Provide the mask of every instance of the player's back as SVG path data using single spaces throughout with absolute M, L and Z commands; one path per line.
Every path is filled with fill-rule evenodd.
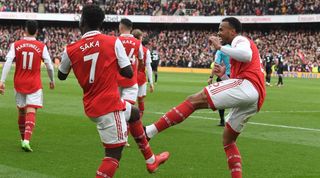
M 246 63 L 244 62 L 240 62 L 231 58 L 230 60 L 231 68 L 231 78 L 247 79 L 248 80 L 253 84 L 259 93 L 259 101 L 258 105 L 259 109 L 260 109 L 264 101 L 265 95 L 265 90 L 264 71 L 262 67 L 261 62 L 259 51 L 257 47 L 252 40 L 248 39 L 250 43 L 250 47 L 252 51 L 252 56 L 251 61 Z M 244 39 L 239 39 L 242 40 Z
M 88 116 L 94 118 L 118 110 L 123 110 L 124 106 L 120 99 L 117 82 L 117 75 L 119 70 L 115 48 L 117 38 L 101 34 L 90 34 L 90 32 L 80 40 L 67 46 L 67 53 L 71 62 L 72 68 L 79 83 L 83 90 L 84 94 L 83 100 L 86 113 Z
M 273 58 L 272 54 L 268 53 L 265 58 L 266 64 L 267 67 L 271 67 L 273 62 Z
M 139 53 L 141 42 L 135 38 L 130 34 L 124 34 L 119 37 L 119 38 L 123 45 L 126 51 L 126 53 L 131 63 L 133 71 L 133 77 L 130 79 L 128 79 L 118 74 L 118 82 L 119 86 L 124 87 L 129 87 L 134 85 L 137 83 L 138 61 L 139 57 Z
M 14 86 L 16 91 L 20 93 L 29 94 L 37 91 L 42 88 L 41 79 L 41 61 L 43 61 L 43 52 L 45 45 L 34 38 L 27 37 L 23 39 L 15 42 L 14 43 L 14 49 L 9 49 L 14 51 L 15 55 L 16 67 L 14 78 Z

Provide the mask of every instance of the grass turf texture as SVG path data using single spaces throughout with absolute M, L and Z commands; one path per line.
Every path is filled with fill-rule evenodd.
M 37 112 L 36 125 L 31 143 L 34 153 L 24 153 L 20 147 L 20 138 L 17 123 L 17 115 L 14 98 L 12 74 L 8 77 L 6 84 L 7 88 L 5 95 L 0 97 L 0 178 L 16 177 L 31 178 L 54 177 L 77 178 L 90 178 L 94 176 L 104 154 L 100 140 L 94 124 L 83 114 L 82 99 L 82 93 L 73 74 L 67 81 L 63 82 L 56 80 L 56 89 L 51 92 L 48 88 L 48 78 L 43 70 L 44 102 L 44 108 Z M 319 101 L 320 80 L 314 79 L 290 79 L 284 78 L 285 86 L 281 88 L 273 87 L 267 88 L 267 98 L 261 112 L 252 118 L 244 131 L 238 139 L 238 145 L 243 158 L 243 177 L 250 178 L 259 178 L 320 177 L 320 119 Z M 149 175 L 146 170 L 144 160 L 132 138 L 128 138 L 131 147 L 124 149 L 123 156 L 118 170 L 115 177 L 128 178 L 148 177 L 163 178 L 222 178 L 229 177 L 225 155 L 221 142 L 222 127 L 217 127 L 219 115 L 209 110 L 202 110 L 195 113 L 183 123 L 167 130 L 150 141 L 155 153 L 166 150 L 171 153 L 171 157 L 167 163 L 161 167 L 155 175 Z M 149 124 L 156 120 L 166 111 L 183 101 L 186 96 L 199 91 L 206 85 L 207 75 L 196 74 L 159 73 L 159 82 L 156 86 L 155 93 L 148 95 L 146 99 L 146 109 L 143 122 Z M 289 125 L 291 128 L 281 128 Z M 272 83 L 277 82 L 274 77 Z M 268 125 L 259 125 L 263 123 Z M 315 130 L 306 130 L 310 128 Z

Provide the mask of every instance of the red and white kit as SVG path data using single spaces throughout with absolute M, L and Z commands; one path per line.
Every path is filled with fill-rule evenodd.
M 151 59 L 151 54 L 148 48 L 144 47 L 143 48 L 144 55 L 143 60 L 143 66 L 139 66 L 138 71 L 138 76 L 137 80 L 138 86 L 138 97 L 142 97 L 146 96 L 147 90 L 147 85 L 146 70 L 147 72 L 148 79 L 150 84 L 153 84 L 152 74 Z
M 233 130 L 239 133 L 241 132 L 245 124 L 252 115 L 259 111 L 264 101 L 265 96 L 264 75 L 259 53 L 258 49 L 252 40 L 242 36 L 237 36 L 231 43 L 232 48 L 222 47 L 221 51 L 230 56 L 231 72 L 231 79 L 212 84 L 208 86 L 204 89 L 211 108 L 216 109 L 224 109 L 231 108 L 230 112 L 226 118 L 226 120 Z M 252 56 L 250 61 L 242 61 L 244 55 L 248 55 Z M 241 49 L 242 53 L 241 53 L 233 49 Z M 242 52 L 245 50 L 248 54 Z M 236 56 L 239 59 L 235 59 Z
M 1 79 L 2 82 L 5 82 L 6 78 L 11 66 L 14 59 L 15 59 L 16 65 L 14 77 L 14 87 L 15 91 L 16 103 L 18 108 L 23 108 L 27 107 L 40 108 L 43 106 L 43 98 L 41 76 L 41 63 L 44 62 L 53 73 L 53 68 L 50 56 L 49 55 L 47 47 L 42 43 L 38 41 L 33 37 L 26 37 L 22 39 L 11 44 L 9 51 L 6 57 L 6 63 L 4 66 L 3 73 Z M 54 76 L 51 73 L 50 76 Z
M 130 34 L 122 34 L 119 38 L 123 45 L 126 51 L 127 56 L 128 56 L 132 66 L 133 70 L 133 77 L 130 79 L 123 77 L 119 74 L 118 75 L 118 82 L 121 98 L 133 104 L 135 103 L 137 98 L 138 92 L 137 78 L 138 70 L 138 59 L 143 59 L 143 48 L 141 42 L 132 35 Z
M 118 38 L 109 36 L 102 34 L 98 31 L 91 31 L 84 34 L 81 40 L 67 46 L 62 56 L 62 59 L 59 71 L 65 74 L 68 74 L 72 66 L 72 68 L 77 79 L 83 90 L 83 101 L 85 112 L 97 125 L 97 127 L 100 137 L 106 148 L 111 148 L 123 145 L 127 142 L 127 127 L 124 114 L 125 104 L 120 98 L 117 80 L 117 75 L 120 69 L 130 65 L 130 62 L 127 56 L 124 48 L 121 42 Z

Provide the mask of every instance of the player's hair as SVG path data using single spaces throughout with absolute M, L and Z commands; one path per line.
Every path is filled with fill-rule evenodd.
M 231 27 L 235 29 L 236 33 L 241 33 L 242 31 L 242 25 L 241 23 L 237 18 L 233 17 L 229 17 L 225 18 L 221 21 L 224 22 L 228 22 Z
M 27 22 L 26 20 L 26 25 L 25 25 L 28 32 L 28 34 L 33 35 L 35 35 L 36 31 L 37 33 L 38 26 L 38 22 L 34 20 L 28 20 Z
M 143 32 L 139 29 L 135 29 L 132 31 L 132 35 L 137 39 L 140 39 L 143 34 Z
M 85 5 L 82 10 L 82 16 L 84 25 L 86 25 L 90 28 L 92 29 L 96 29 L 100 27 L 101 27 L 102 24 L 105 18 L 105 15 L 103 11 L 99 6 L 94 4 L 89 4 L 91 5 Z
M 122 18 L 124 19 L 121 19 L 120 24 L 124 25 L 128 30 L 131 30 L 133 26 L 132 21 L 126 18 Z
M 149 44 L 149 39 L 150 38 L 146 37 L 142 40 L 142 45 L 145 46 Z

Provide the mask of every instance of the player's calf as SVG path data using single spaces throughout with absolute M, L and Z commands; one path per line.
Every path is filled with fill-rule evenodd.
M 24 140 L 25 124 L 26 117 L 26 113 L 25 109 L 19 109 L 18 114 L 19 112 L 18 121 L 18 125 L 21 137 L 21 140 Z
M 231 177 L 234 178 L 242 178 L 242 165 L 241 156 L 239 151 L 237 147 L 235 142 L 239 134 L 240 133 L 235 132 L 228 123 L 227 124 L 224 130 L 223 136 L 223 140 L 224 150 L 226 154 L 228 166 L 231 173 Z
M 154 154 L 148 141 L 141 121 L 139 112 L 138 108 L 132 105 L 131 108 L 131 112 L 129 122 L 128 120 L 131 135 L 133 136 L 146 161 L 147 170 L 151 173 L 153 173 L 158 169 L 159 165 L 163 164 L 169 157 L 169 153 L 168 152 L 164 152 L 158 155 L 154 155 Z
M 208 105 L 205 93 L 202 91 L 199 92 L 186 98 L 186 100 L 177 106 L 172 108 L 171 110 L 164 115 L 157 121 L 153 124 L 148 126 L 146 126 L 146 133 L 149 138 L 151 138 L 157 134 L 158 133 L 172 126 L 182 122 L 194 112 L 195 110 L 204 108 L 208 108 Z
M 120 147 L 112 148 L 106 148 L 105 150 L 106 156 L 103 160 L 96 173 L 96 178 L 104 178 L 108 177 L 112 178 L 114 175 L 116 171 L 119 166 L 119 161 L 120 161 L 123 148 L 123 146 L 118 146 Z

